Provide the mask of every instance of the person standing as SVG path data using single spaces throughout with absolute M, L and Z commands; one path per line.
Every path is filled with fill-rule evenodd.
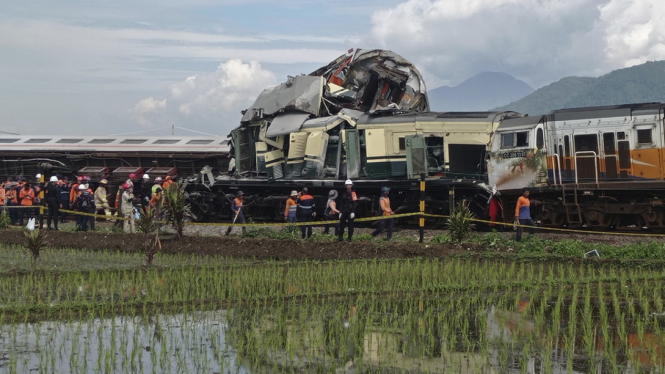
M 108 203 L 108 199 L 106 187 L 108 183 L 108 179 L 102 179 L 99 185 L 95 191 L 94 194 L 95 205 L 97 210 L 102 212 L 106 217 L 107 220 L 111 220 L 112 214 L 110 210 L 110 207 Z
M 170 188 L 175 185 L 175 182 L 170 175 L 165 177 L 165 180 L 162 185 L 162 189 L 166 192 Z
M 94 196 L 93 192 L 91 191 L 85 183 L 81 183 L 78 188 L 80 193 L 77 198 L 75 204 L 75 210 L 84 214 L 79 214 L 77 218 L 77 231 L 88 231 L 88 224 L 91 220 L 90 217 L 94 220 L 94 216 L 92 217 L 88 216 L 87 214 L 95 213 Z M 91 230 L 94 230 L 94 221 L 91 224 Z
M 530 233 L 532 236 L 535 232 L 535 223 L 531 217 L 530 208 L 529 190 L 525 187 L 522 191 L 522 195 L 518 199 L 515 212 L 515 219 L 516 223 L 519 222 L 516 232 L 516 241 L 521 241 L 522 235 L 522 231 L 524 226 L 530 226 Z
M 70 208 L 70 202 L 69 197 L 72 189 L 72 185 L 68 177 L 63 177 L 60 183 L 60 205 L 62 209 L 69 210 Z M 60 216 L 60 223 L 64 223 L 68 222 L 66 213 L 62 213 Z
M 356 193 L 353 189 L 353 183 L 350 179 L 345 181 L 346 190 L 342 198 L 342 208 L 340 212 L 340 220 L 339 229 L 338 242 L 342 242 L 343 240 L 345 228 L 348 228 L 348 232 L 349 232 L 347 241 L 351 243 L 354 230 L 354 222 L 357 206 L 358 198 Z
M 163 180 L 161 176 L 160 178 L 159 176 L 155 178 L 153 186 L 151 188 L 151 192 L 153 195 L 156 191 L 158 187 L 159 188 L 163 190 L 162 184 Z
M 377 227 L 374 232 L 371 233 L 372 237 L 376 237 L 378 235 L 387 227 L 387 235 L 386 240 L 391 240 L 394 227 L 394 218 L 385 218 L 377 221 Z M 394 213 L 390 206 L 389 194 L 390 188 L 388 187 L 384 187 L 381 189 L 382 195 L 380 201 L 380 207 L 382 211 L 382 215 L 385 217 L 389 216 L 394 215 Z
M 286 202 L 286 206 L 284 214 L 285 221 L 289 223 L 297 223 L 297 203 L 298 193 L 296 190 L 292 190 L 290 196 Z
M 121 196 L 121 202 L 120 207 L 123 215 L 126 219 L 123 224 L 123 232 L 128 233 L 136 233 L 135 222 L 135 216 L 133 210 L 133 201 L 134 197 L 133 192 L 133 186 L 128 183 L 122 185 L 124 193 Z
M 20 225 L 24 227 L 24 219 L 27 214 L 28 222 L 32 217 L 32 206 L 34 205 L 35 197 L 35 191 L 29 182 L 26 182 L 20 190 L 19 195 L 20 204 L 22 208 L 20 212 Z
M 47 214 L 47 230 L 52 230 L 52 222 L 53 222 L 55 230 L 59 230 L 58 226 L 59 220 L 59 210 L 61 206 L 61 190 L 58 184 L 58 180 L 57 176 L 51 176 L 48 184 L 45 190 L 45 199 L 47 206 L 48 211 Z
M 308 188 L 304 187 L 297 201 L 298 207 L 298 220 L 301 222 L 308 222 L 312 221 L 314 217 L 316 217 L 315 207 L 316 207 L 315 201 L 312 195 L 308 193 Z M 301 235 L 303 239 L 312 237 L 312 225 L 304 225 L 300 227 L 301 229 Z
M 339 196 L 336 190 L 329 191 L 329 196 L 324 213 L 324 219 L 328 221 L 340 219 L 338 215 L 340 212 L 336 207 L 336 198 Z M 334 225 L 334 235 L 337 236 L 339 235 L 339 223 Z M 325 225 L 324 234 L 329 234 L 330 225 Z
M 245 223 L 244 215 L 242 209 L 243 208 L 244 194 L 242 191 L 238 191 L 237 196 L 232 202 L 231 206 L 232 214 L 232 224 L 239 223 Z M 226 235 L 229 236 L 234 226 L 230 226 L 227 228 Z M 244 225 L 242 228 L 243 235 L 247 234 L 246 233 L 246 228 Z M 166 189 L 163 190 L 166 191 Z
M 15 207 L 18 206 L 18 195 L 16 186 L 14 182 L 9 182 L 9 184 L 6 184 L 6 189 L 5 196 L 7 203 L 6 205 L 9 207 L 9 214 L 12 225 L 16 225 L 18 221 L 18 213 Z
M 144 210 L 148 210 L 149 206 L 150 199 L 152 195 L 151 191 L 150 178 L 148 174 L 143 174 L 142 178 L 142 182 L 141 182 L 139 191 L 137 191 L 138 198 Z

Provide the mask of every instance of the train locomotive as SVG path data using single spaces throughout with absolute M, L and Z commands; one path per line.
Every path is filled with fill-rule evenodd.
M 661 232 L 665 227 L 664 217 L 665 181 L 664 123 L 665 103 L 646 103 L 556 110 L 546 115 L 505 120 L 498 128 L 492 139 L 488 160 L 488 182 L 500 193 L 499 198 L 505 207 L 503 220 L 511 221 L 516 199 L 522 187 L 529 187 L 534 189 L 532 215 L 545 226 L 558 227 L 562 226 L 601 229 L 639 230 L 645 228 Z

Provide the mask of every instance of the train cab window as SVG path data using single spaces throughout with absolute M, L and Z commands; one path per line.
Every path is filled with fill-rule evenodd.
M 399 150 L 402 151 L 406 150 L 406 146 L 405 139 L 404 137 L 399 137 L 399 141 L 398 139 L 399 145 Z
M 524 131 L 526 132 L 517 132 L 516 135 L 516 141 L 515 146 L 518 147 L 525 147 L 529 146 L 528 137 L 529 132 Z
M 623 132 L 617 132 L 617 139 L 620 140 L 624 140 L 625 138 L 625 133 Z
M 536 134 L 536 146 L 538 149 L 542 149 L 544 146 L 544 133 L 542 128 L 538 128 Z
M 614 133 L 610 132 L 608 133 L 603 133 L 604 154 L 609 155 L 614 155 L 616 152 L 616 150 L 614 138 Z
M 637 132 L 637 144 L 651 144 L 653 143 L 652 138 L 652 130 L 653 129 L 650 128 L 646 129 L 638 129 Z
M 506 134 L 502 134 L 501 141 L 501 148 L 512 148 L 514 145 L 514 133 L 508 133 Z
M 436 168 L 438 170 L 442 170 L 444 164 L 443 151 L 443 137 L 430 136 L 425 138 L 425 141 L 427 148 L 428 167 L 432 168 Z

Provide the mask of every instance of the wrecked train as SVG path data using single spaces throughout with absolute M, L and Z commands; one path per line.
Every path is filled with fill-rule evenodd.
M 486 154 L 493 133 L 504 119 L 523 116 L 514 112 L 430 113 L 425 84 L 419 72 L 410 62 L 388 50 L 353 50 L 310 74 L 291 77 L 283 84 L 263 90 L 251 107 L 244 111 L 240 126 L 231 132 L 231 155 L 235 162 L 235 169 L 228 175 L 215 176 L 208 169 L 188 182 L 187 188 L 192 206 L 192 214 L 199 219 L 217 219 L 228 217 L 230 200 L 239 189 L 245 193 L 245 213 L 254 219 L 267 220 L 280 219 L 283 215 L 283 207 L 289 192 L 307 186 L 317 201 L 317 209 L 322 213 L 330 189 L 344 189 L 344 180 L 351 179 L 360 198 L 360 213 L 366 216 L 379 214 L 379 192 L 382 186 L 390 186 L 393 209 L 397 212 L 410 212 L 419 210 L 419 178 L 427 179 L 426 206 L 427 212 L 443 214 L 449 212 L 452 192 L 458 198 L 472 201 L 472 208 L 477 215 L 484 215 L 492 190 L 487 183 Z

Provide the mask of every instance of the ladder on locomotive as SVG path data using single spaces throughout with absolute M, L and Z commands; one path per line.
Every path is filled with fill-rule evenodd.
M 562 186 L 563 204 L 565 208 L 568 222 L 569 225 L 581 225 L 583 222 L 581 210 L 578 199 L 578 190 L 576 185 L 569 186 L 563 185 Z

